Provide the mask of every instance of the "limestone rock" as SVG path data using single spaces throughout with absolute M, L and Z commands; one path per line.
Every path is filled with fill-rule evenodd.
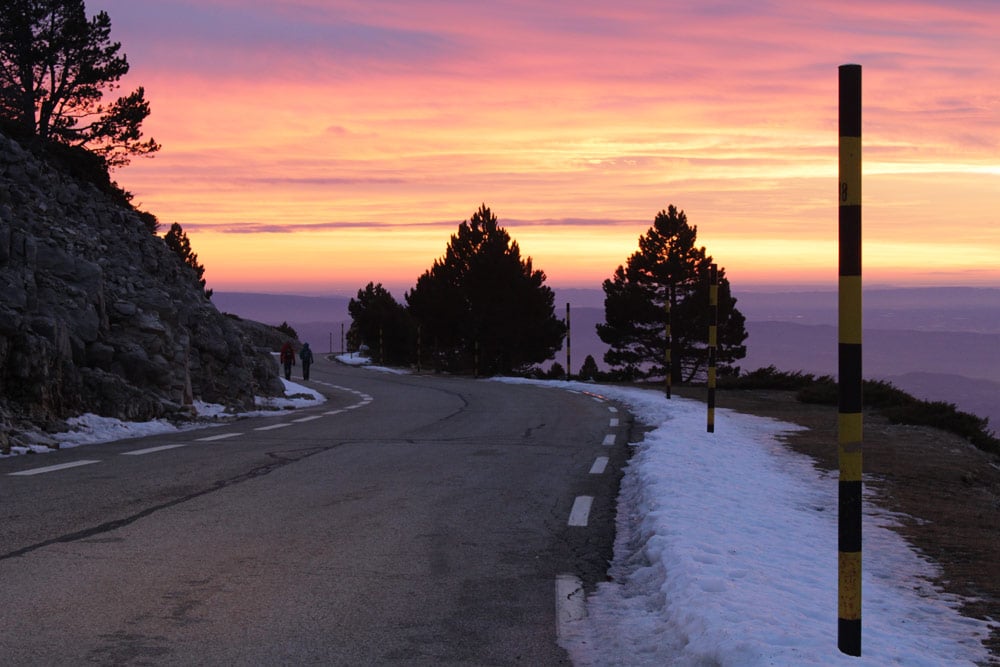
M 88 412 L 132 421 L 186 415 L 194 398 L 238 409 L 252 408 L 255 395 L 273 395 L 282 389 L 267 337 L 257 325 L 221 314 L 205 296 L 190 268 L 168 249 L 161 238 L 150 233 L 136 212 L 110 199 L 92 185 L 73 178 L 37 158 L 15 142 L 0 133 L 0 450 L 6 450 L 27 428 L 55 429 L 68 417 Z

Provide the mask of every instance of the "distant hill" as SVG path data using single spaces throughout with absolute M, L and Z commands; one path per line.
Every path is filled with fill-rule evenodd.
M 348 309 L 349 297 L 337 296 L 307 296 L 216 291 L 211 299 L 219 310 L 264 323 L 275 325 L 287 322 L 293 326 L 297 323 L 308 322 L 334 322 L 349 321 Z

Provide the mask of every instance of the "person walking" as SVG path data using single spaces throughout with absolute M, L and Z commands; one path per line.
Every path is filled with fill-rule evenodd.
M 310 368 L 313 361 L 313 355 L 308 342 L 304 342 L 299 353 L 299 357 L 302 363 L 303 380 L 309 380 Z
M 286 341 L 280 351 L 279 359 L 283 366 L 286 380 L 291 380 L 291 369 L 294 364 L 295 366 L 295 354 L 294 349 L 289 341 Z

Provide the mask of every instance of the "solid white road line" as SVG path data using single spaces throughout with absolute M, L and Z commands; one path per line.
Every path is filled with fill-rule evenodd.
M 254 430 L 259 431 L 267 431 L 274 430 L 287 427 L 291 425 L 290 423 L 278 423 L 280 424 L 275 424 L 267 426 L 254 428 Z
M 81 460 L 72 462 L 37 468 L 13 473 L 9 473 L 9 476 L 28 476 L 53 472 L 65 469 L 99 463 L 99 460 Z
M 614 446 L 616 439 L 616 434 L 607 434 L 604 438 L 602 444 L 605 446 Z
M 609 457 L 597 457 L 589 472 L 591 474 L 603 474 L 607 466 L 609 461 Z
M 579 496 L 575 499 L 568 522 L 568 526 L 574 526 L 585 527 L 588 523 L 591 506 L 594 499 L 592 496 Z
M 563 637 L 568 629 L 566 624 L 586 618 L 586 596 L 580 579 L 574 575 L 568 574 L 557 575 L 555 590 L 556 615 L 557 619 L 557 637 Z
M 207 437 L 198 439 L 197 441 L 202 442 L 208 442 L 221 440 L 235 437 L 243 435 L 242 433 L 230 433 Z
M 166 445 L 120 453 L 124 456 L 138 456 L 163 451 L 187 446 L 184 444 L 172 444 L 170 445 Z

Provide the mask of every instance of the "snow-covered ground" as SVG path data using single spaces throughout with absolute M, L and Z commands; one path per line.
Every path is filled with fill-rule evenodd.
M 87 413 L 67 420 L 70 431 L 49 436 L 56 441 L 61 449 L 131 438 L 202 428 L 224 424 L 233 418 L 259 416 L 274 416 L 286 414 L 291 410 L 324 402 L 326 398 L 314 390 L 282 378 L 285 389 L 285 397 L 257 398 L 257 410 L 227 415 L 225 406 L 196 401 L 194 406 L 199 417 L 209 420 L 178 426 L 164 419 L 147 422 L 124 422 L 120 420 Z M 59 451 L 42 444 L 23 447 L 12 447 L 10 456 L 32 453 L 39 454 Z
M 862 658 L 847 657 L 837 650 L 837 478 L 814 468 L 809 458 L 787 450 L 775 437 L 799 426 L 718 409 L 714 434 L 707 433 L 705 403 L 677 398 L 666 400 L 660 392 L 580 383 L 548 383 L 571 390 L 591 392 L 627 404 L 639 421 L 657 427 L 638 444 L 624 475 L 618 509 L 618 531 L 610 582 L 603 583 L 587 598 L 585 618 L 565 624 L 561 641 L 577 665 L 726 665 L 735 667 L 833 665 L 935 667 L 972 664 L 990 660 L 980 640 L 988 635 L 988 624 L 963 617 L 956 610 L 961 600 L 937 589 L 930 581 L 937 569 L 889 528 L 897 519 L 866 501 L 863 552 Z
M 640 422 L 655 427 L 637 446 L 623 478 L 618 510 L 618 532 L 610 580 L 588 596 L 585 617 L 563 624 L 560 640 L 578 666 L 719 665 L 736 667 L 833 665 L 931 667 L 985 663 L 990 658 L 980 642 L 990 631 L 987 623 L 964 618 L 957 611 L 960 600 L 937 589 L 931 582 L 937 570 L 889 528 L 897 519 L 866 502 L 863 589 L 863 657 L 850 658 L 837 651 L 837 477 L 817 470 L 808 458 L 786 449 L 776 437 L 798 426 L 718 409 L 714 434 L 706 434 L 704 403 L 678 398 L 667 401 L 660 392 L 582 383 L 502 379 L 506 382 L 540 384 L 573 391 L 586 391 L 626 404 Z M 178 430 L 166 421 L 135 424 L 86 415 L 73 421 L 74 430 L 57 438 L 66 447 Z M 267 402 L 260 414 L 313 405 L 324 399 L 308 387 L 284 381 L 288 398 Z M 221 406 L 197 405 L 200 415 L 222 413 Z

